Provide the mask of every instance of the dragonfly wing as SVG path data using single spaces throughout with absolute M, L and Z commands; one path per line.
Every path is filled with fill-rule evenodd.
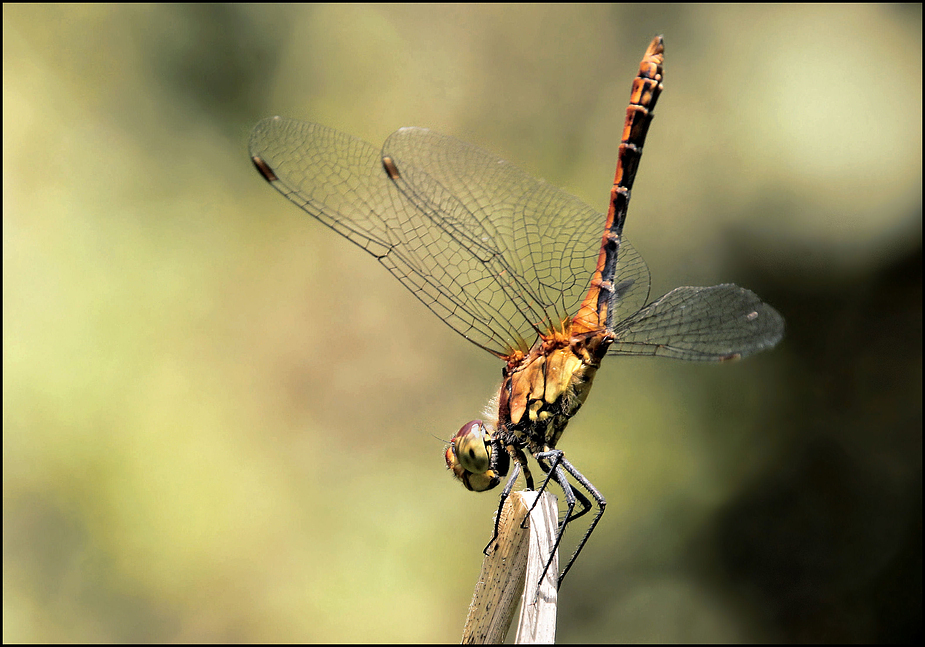
M 619 355 L 655 355 L 695 361 L 720 361 L 742 357 L 773 347 L 783 337 L 784 321 L 780 314 L 751 291 L 732 284 L 724 284 L 711 287 L 679 287 L 646 306 L 614 328 L 615 340 L 608 353 Z
M 404 128 L 392 134 L 384 144 L 382 155 L 394 160 L 401 177 L 396 184 L 422 213 L 435 214 L 442 229 L 450 230 L 491 269 L 492 282 L 472 284 L 480 299 L 491 302 L 491 310 L 509 321 L 515 321 L 519 336 L 529 338 L 572 316 L 585 295 L 598 258 L 605 217 L 575 197 L 524 172 L 516 166 L 481 148 L 423 128 Z M 617 279 L 626 283 L 622 312 L 633 313 L 648 299 L 649 270 L 637 251 L 627 243 L 621 249 Z M 499 256 L 489 260 L 490 252 Z
M 380 150 L 367 142 L 322 125 L 280 118 L 270 118 L 257 123 L 251 135 L 250 152 L 258 168 L 277 190 L 302 209 L 374 256 L 429 308 L 455 330 L 475 343 L 496 354 L 504 354 L 513 334 L 495 319 L 471 288 L 473 281 L 465 276 L 467 267 L 476 262 L 470 252 L 435 223 L 440 216 L 432 214 L 428 219 L 400 192 L 384 164 Z
M 251 136 L 250 151 L 259 170 L 286 198 L 374 256 L 441 319 L 472 342 L 502 357 L 517 347 L 525 351 L 537 332 L 560 322 L 581 299 L 597 258 L 603 217 L 576 198 L 520 170 L 486 151 L 425 129 L 401 129 L 390 137 L 381 152 L 366 142 L 321 125 L 272 117 L 257 124 Z M 648 269 L 631 247 L 627 254 L 635 273 L 627 298 L 648 292 Z

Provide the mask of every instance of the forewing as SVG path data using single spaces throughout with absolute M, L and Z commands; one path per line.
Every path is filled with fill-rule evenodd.
M 261 121 L 252 132 L 250 151 L 263 175 L 289 200 L 376 257 L 395 276 L 441 319 L 469 340 L 502 357 L 515 348 L 525 349 L 536 333 L 568 316 L 585 292 L 597 258 L 603 217 L 582 202 L 481 149 L 424 129 L 403 129 L 390 136 L 381 152 L 366 142 L 321 125 L 277 118 Z M 648 289 L 648 271 L 638 254 L 627 244 L 625 258 L 633 274 L 626 301 L 644 303 Z

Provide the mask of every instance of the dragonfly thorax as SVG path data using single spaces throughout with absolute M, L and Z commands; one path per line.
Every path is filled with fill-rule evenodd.
M 517 438 L 532 453 L 554 449 L 570 418 L 576 414 L 588 396 L 595 374 L 612 340 L 612 336 L 604 331 L 573 335 L 566 339 L 540 339 L 526 357 L 515 365 L 508 363 L 499 396 L 499 429 L 504 429 Z
M 575 415 L 586 399 L 598 367 L 613 337 L 603 331 L 565 336 L 561 334 L 539 339 L 527 354 L 510 358 L 503 372 L 503 380 L 497 400 L 498 415 L 496 427 L 477 419 L 466 423 L 453 437 L 445 453 L 446 465 L 466 488 L 473 491 L 486 491 L 495 487 L 508 472 L 511 457 L 526 469 L 524 449 L 533 454 L 554 449 L 571 416 Z

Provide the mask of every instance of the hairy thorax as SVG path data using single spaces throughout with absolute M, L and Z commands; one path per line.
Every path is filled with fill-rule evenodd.
M 555 447 L 569 420 L 579 409 L 587 397 L 594 377 L 602 359 L 613 337 L 601 332 L 570 334 L 567 329 L 539 339 L 525 356 L 512 358 L 504 370 L 504 379 L 500 393 L 498 426 L 511 434 L 533 453 L 548 450 Z

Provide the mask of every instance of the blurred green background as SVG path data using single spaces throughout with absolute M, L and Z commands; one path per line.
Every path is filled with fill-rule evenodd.
M 753 289 L 785 315 L 788 335 L 775 351 L 720 367 L 650 359 L 609 359 L 560 446 L 608 498 L 607 514 L 560 592 L 559 641 L 901 641 L 921 632 L 921 381 L 922 6 L 67 6 L 3 5 L 3 641 L 437 641 L 458 641 L 498 497 L 467 493 L 444 472 L 442 440 L 478 414 L 499 383 L 501 363 L 446 328 L 369 257 L 282 199 L 252 168 L 245 145 L 258 119 L 277 114 L 324 123 L 378 144 L 398 126 L 427 126 L 492 150 L 604 211 L 631 81 L 651 36 L 666 36 L 665 89 L 649 136 L 626 231 L 653 271 L 653 297 L 678 285 L 735 282 Z

